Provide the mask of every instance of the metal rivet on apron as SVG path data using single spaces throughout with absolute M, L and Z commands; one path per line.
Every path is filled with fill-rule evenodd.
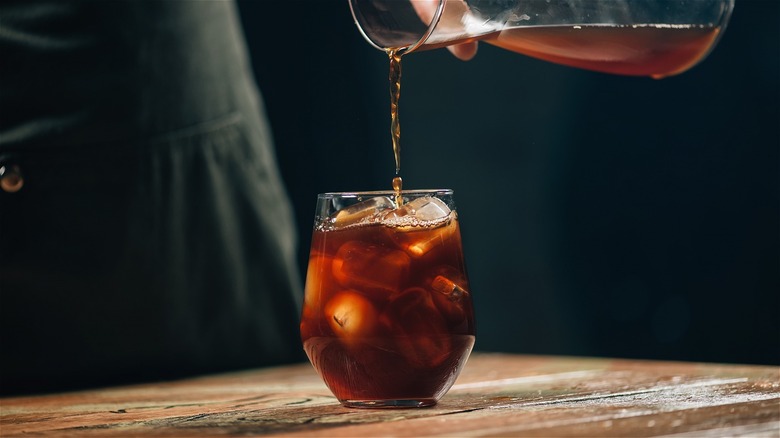
M 24 184 L 24 181 L 21 169 L 19 165 L 11 163 L 0 163 L 0 188 L 4 191 L 10 193 L 14 193 L 20 190 Z

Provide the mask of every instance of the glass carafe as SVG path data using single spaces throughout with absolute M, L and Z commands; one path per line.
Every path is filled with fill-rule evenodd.
M 411 0 L 349 0 L 356 24 L 369 43 L 382 50 L 400 49 L 400 54 L 478 40 L 533 57 L 560 64 L 608 73 L 660 78 L 684 72 L 703 60 L 716 44 L 727 24 L 734 6 L 734 0 Z

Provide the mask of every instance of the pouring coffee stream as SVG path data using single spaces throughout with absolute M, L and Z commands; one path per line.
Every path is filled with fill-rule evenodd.
M 391 106 L 391 134 L 393 149 L 395 160 L 395 176 L 392 182 L 392 186 L 395 193 L 395 199 L 396 207 L 400 208 L 402 204 L 402 198 L 401 194 L 402 188 L 402 179 L 400 175 L 400 125 L 398 111 L 398 106 L 400 97 L 401 75 L 401 53 L 396 49 L 392 49 L 387 51 L 390 62 L 390 71 L 389 75 Z

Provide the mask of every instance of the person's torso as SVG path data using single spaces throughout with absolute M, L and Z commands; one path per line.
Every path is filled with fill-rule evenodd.
M 235 5 L 229 1 L 141 1 L 137 0 L 43 1 L 20 0 L 0 2 L 0 142 L 0 151 L 41 145 L 52 146 L 149 139 L 164 133 L 214 120 L 236 111 L 256 110 L 250 68 L 241 34 Z

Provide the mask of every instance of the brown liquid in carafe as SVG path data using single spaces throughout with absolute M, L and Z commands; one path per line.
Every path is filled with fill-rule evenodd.
M 587 70 L 620 75 L 649 76 L 658 79 L 681 73 L 689 69 L 707 55 L 721 29 L 715 26 L 669 25 L 648 24 L 627 26 L 613 25 L 551 26 L 524 27 L 503 31 L 485 38 L 485 42 L 509 50 L 546 61 Z

